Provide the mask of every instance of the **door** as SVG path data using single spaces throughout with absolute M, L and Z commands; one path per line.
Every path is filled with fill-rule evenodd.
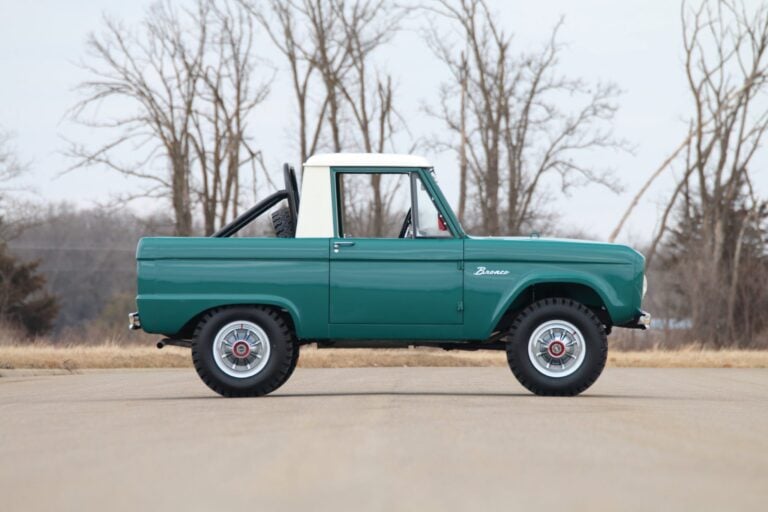
M 383 170 L 334 172 L 335 194 L 337 201 L 337 237 L 330 240 L 330 324 L 417 325 L 461 324 L 463 320 L 463 239 L 454 237 L 440 217 L 437 207 L 416 170 L 406 171 L 397 168 L 397 172 Z M 379 191 L 381 201 L 376 201 L 375 190 Z

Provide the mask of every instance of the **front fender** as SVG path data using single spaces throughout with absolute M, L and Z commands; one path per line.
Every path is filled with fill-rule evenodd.
M 632 307 L 621 300 L 621 295 L 614 285 L 604 278 L 587 272 L 569 270 L 565 272 L 544 272 L 530 273 L 517 280 L 514 286 L 507 290 L 497 304 L 493 312 L 489 331 L 486 335 L 490 335 L 494 327 L 498 325 L 505 313 L 516 303 L 522 304 L 527 298 L 523 295 L 531 286 L 547 284 L 569 285 L 580 285 L 592 290 L 600 299 L 605 307 L 613 323 L 618 324 L 632 318 L 634 311 Z

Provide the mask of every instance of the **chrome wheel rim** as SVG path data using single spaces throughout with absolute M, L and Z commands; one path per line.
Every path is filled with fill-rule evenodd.
M 255 375 L 262 371 L 268 362 L 271 350 L 269 339 L 264 330 L 254 323 L 247 321 L 235 321 L 221 328 L 215 337 L 212 349 L 214 359 L 218 367 L 226 374 L 238 378 L 247 378 Z
M 549 377 L 560 378 L 570 375 L 577 371 L 583 363 L 586 353 L 586 348 L 583 335 L 578 328 L 569 322 L 562 320 L 552 320 L 543 323 L 534 331 L 529 339 L 528 348 L 529 359 L 537 371 Z

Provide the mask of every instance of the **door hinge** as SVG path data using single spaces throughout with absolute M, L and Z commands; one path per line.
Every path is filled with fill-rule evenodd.
M 463 312 L 464 308 L 464 306 L 463 301 L 459 301 L 457 305 L 457 311 L 459 312 Z
M 457 268 L 458 270 L 462 270 L 464 269 L 464 265 L 463 261 L 459 260 L 461 261 L 457 261 Z

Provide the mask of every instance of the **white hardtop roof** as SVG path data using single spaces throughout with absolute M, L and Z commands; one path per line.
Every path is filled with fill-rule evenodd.
M 403 154 L 367 153 L 330 153 L 328 154 L 318 154 L 310 157 L 304 165 L 306 167 L 394 167 L 427 168 L 432 166 L 425 158 L 419 156 Z

